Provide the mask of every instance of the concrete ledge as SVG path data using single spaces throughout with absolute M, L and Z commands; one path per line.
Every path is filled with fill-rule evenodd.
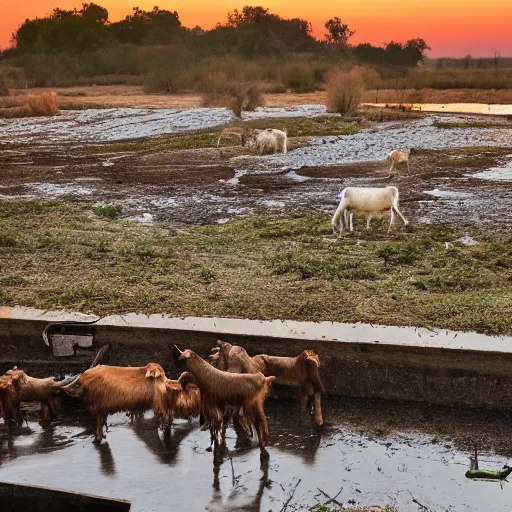
M 169 373 L 175 376 L 184 369 L 174 359 L 173 345 L 194 350 L 205 358 L 219 338 L 244 346 L 250 354 L 264 353 L 283 356 L 295 356 L 305 349 L 311 349 L 318 353 L 322 361 L 321 372 L 328 394 L 419 401 L 434 404 L 477 407 L 512 408 L 512 338 L 448 331 L 432 331 L 422 328 L 406 328 L 323 322 L 255 321 L 221 318 L 176 318 L 157 315 L 129 315 L 106 317 L 84 329 L 94 334 L 96 345 L 112 344 L 109 363 L 117 365 L 142 365 L 150 361 L 160 362 Z M 78 369 L 86 366 L 75 357 L 56 359 L 42 340 L 41 334 L 48 321 L 93 320 L 97 318 L 76 313 L 48 312 L 24 308 L 3 308 L 0 317 L 0 371 L 15 364 L 28 370 L 55 367 Z
M 139 328 L 206 332 L 222 335 L 238 335 L 318 341 L 341 341 L 345 343 L 376 343 L 416 347 L 425 347 L 464 350 L 482 350 L 508 353 L 512 351 L 512 336 L 500 336 L 494 337 L 470 332 L 466 333 L 441 329 L 428 329 L 421 327 L 402 327 L 352 323 L 328 322 L 303 322 L 287 320 L 273 320 L 269 321 L 228 318 L 190 317 L 173 317 L 160 314 L 147 315 L 131 313 L 124 315 L 114 315 L 101 318 L 95 325 L 107 327 Z M 100 317 L 76 312 L 49 311 L 20 307 L 8 308 L 2 307 L 0 311 L 0 320 L 5 319 L 47 322 L 86 321 L 96 320 Z

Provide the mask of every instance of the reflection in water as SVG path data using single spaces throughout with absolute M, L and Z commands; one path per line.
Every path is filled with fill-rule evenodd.
M 290 407 L 295 407 L 297 404 L 292 401 L 281 400 L 272 403 L 273 414 L 270 419 L 271 439 L 271 444 L 274 449 L 295 456 L 299 456 L 306 465 L 311 466 L 315 464 L 316 455 L 322 439 L 322 435 L 328 430 L 328 426 L 319 429 L 310 418 L 301 416 L 297 411 L 294 411 L 295 415 L 290 414 Z
M 114 458 L 108 442 L 102 442 L 100 445 L 94 444 L 100 455 L 101 470 L 103 474 L 110 476 L 114 476 L 116 472 Z
M 135 420 L 132 426 L 134 432 L 140 440 L 144 442 L 146 446 L 162 463 L 170 466 L 174 466 L 179 462 L 178 455 L 180 443 L 196 429 L 198 425 L 196 421 L 179 424 L 174 423 L 170 433 L 161 435 L 154 419 L 139 418 Z
M 67 437 L 60 434 L 56 435 L 54 423 L 42 427 L 36 422 L 30 422 L 28 426 L 5 428 L 2 423 L 0 427 L 0 467 L 9 460 L 11 461 L 21 457 L 44 453 L 48 450 L 54 451 L 65 448 L 71 441 Z
M 262 500 L 265 489 L 270 486 L 271 482 L 268 477 L 269 467 L 269 460 L 261 461 L 260 469 L 262 473 L 254 495 L 251 499 L 251 470 L 243 474 L 236 475 L 233 457 L 237 455 L 233 452 L 233 456 L 223 462 L 214 462 L 214 479 L 213 486 L 214 490 L 210 504 L 205 509 L 212 512 L 229 510 L 230 511 L 252 511 L 257 512 L 261 510 Z M 221 466 L 230 464 L 231 476 L 231 487 L 224 501 L 220 485 L 219 477 Z
M 152 417 L 131 425 L 124 414 L 113 415 L 109 440 L 96 447 L 89 435 L 83 435 L 83 426 L 90 424 L 90 414 L 63 414 L 45 430 L 31 420 L 30 429 L 17 430 L 10 438 L 6 427 L 0 421 L 0 458 L 2 480 L 63 489 L 131 500 L 133 512 L 181 510 L 237 511 L 280 510 L 289 498 L 288 510 L 305 510 L 325 499 L 318 495 L 317 487 L 332 497 L 343 487 L 338 501 L 355 500 L 358 506 L 391 505 L 400 510 L 418 510 L 413 498 L 431 510 L 500 511 L 510 510 L 512 485 L 505 483 L 497 494 L 497 485 L 473 482 L 464 476 L 476 443 L 479 447 L 482 468 L 499 469 L 512 454 L 512 413 L 425 406 L 376 401 L 328 398 L 325 405 L 326 418 L 330 424 L 320 433 L 307 423 L 299 424 L 295 401 L 269 401 L 266 407 L 271 435 L 269 464 L 261 465 L 256 439 L 250 449 L 236 450 L 236 434 L 229 428 L 227 439 L 229 451 L 221 463 L 212 466 L 212 454 L 204 451 L 210 434 L 199 430 L 196 423 L 177 422 L 170 437 L 163 438 Z

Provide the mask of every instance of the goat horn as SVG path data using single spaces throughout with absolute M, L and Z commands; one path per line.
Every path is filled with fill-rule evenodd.
M 71 378 L 73 379 L 70 381 L 72 382 L 66 382 L 69 379 L 66 379 L 60 383 L 56 383 L 61 385 L 60 386 L 60 388 L 67 388 L 73 386 L 78 380 L 82 374 L 81 373 Z M 61 384 L 64 383 L 65 382 L 65 384 Z
M 178 350 L 180 354 L 183 354 L 183 352 L 178 348 L 176 344 L 174 345 L 177 350 Z
M 82 374 L 78 374 L 78 375 L 67 377 L 61 381 L 55 382 L 54 387 L 55 389 L 59 389 L 65 386 L 74 384 L 80 376 Z

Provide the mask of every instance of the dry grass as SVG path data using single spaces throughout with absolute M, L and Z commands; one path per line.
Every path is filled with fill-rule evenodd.
M 4 77 L 0 76 L 0 97 L 3 96 L 8 96 L 9 94 L 9 89 L 8 89 L 6 81 Z
M 31 112 L 37 116 L 51 116 L 59 114 L 59 109 L 57 101 L 57 97 L 55 91 L 50 93 L 43 93 L 36 95 L 29 95 L 27 102 Z
M 14 98 L 28 94 L 56 91 L 59 107 L 63 109 L 75 108 L 128 107 L 153 108 L 197 108 L 201 106 L 203 97 L 200 93 L 168 94 L 146 94 L 142 86 L 126 85 L 109 85 L 107 86 L 92 86 L 61 88 L 57 89 L 51 88 L 11 89 L 12 96 L 8 99 L 12 103 Z M 409 103 L 413 102 L 436 103 L 481 103 L 512 104 L 512 89 L 492 90 L 458 89 L 444 91 L 431 89 L 416 91 L 412 89 L 398 90 L 379 90 L 376 102 L 376 89 L 367 89 L 363 94 L 362 101 L 368 103 Z M 319 91 L 308 93 L 267 93 L 263 91 L 263 100 L 265 105 L 272 106 L 290 106 L 302 104 L 326 104 L 326 91 Z M 6 107 L 7 98 L 0 98 L 0 107 Z M 18 100 L 15 105 L 20 105 Z
M 363 95 L 363 102 L 372 103 L 424 103 L 435 104 L 458 103 L 506 104 L 512 104 L 512 89 L 491 90 L 481 89 L 457 89 L 441 90 L 428 88 L 419 90 L 411 89 L 386 89 L 377 91 L 376 89 L 367 89 Z
M 25 97 L 18 96 L 6 98 L 0 105 L 0 117 L 5 118 L 19 118 L 28 117 L 51 116 L 57 115 L 59 111 L 57 100 L 57 96 L 55 92 L 46 92 L 35 95 L 29 95 Z
M 340 68 L 330 71 L 327 77 L 326 87 L 327 105 L 328 112 L 335 112 L 343 115 L 355 111 L 360 103 L 364 89 L 364 78 L 360 68 L 356 67 L 350 70 Z
M 225 107 L 231 109 L 236 116 L 240 118 L 243 111 L 252 111 L 263 104 L 263 98 L 260 87 L 257 83 L 244 80 L 242 76 L 230 80 L 221 78 L 217 79 L 212 85 L 212 89 L 203 96 L 202 106 L 209 107 Z
M 397 120 L 401 120 L 417 118 L 417 119 L 422 118 L 426 115 L 421 112 L 403 112 L 399 109 L 383 108 L 366 107 L 362 107 L 360 110 L 365 120 L 373 122 L 387 122 Z

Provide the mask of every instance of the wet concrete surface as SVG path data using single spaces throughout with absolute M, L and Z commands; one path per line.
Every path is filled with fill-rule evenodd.
M 318 489 L 333 497 L 341 490 L 337 500 L 347 505 L 384 507 L 389 504 L 401 511 L 429 510 L 434 511 L 509 511 L 512 489 L 508 483 L 476 482 L 465 478 L 475 443 L 479 448 L 479 468 L 500 469 L 512 454 L 512 416 L 508 413 L 426 406 L 385 402 L 326 398 L 325 403 L 327 425 L 322 432 L 315 431 L 308 422 L 298 422 L 297 402 L 271 399 L 266 404 L 271 434 L 269 465 L 261 465 L 257 447 L 247 450 L 236 450 L 233 430 L 228 429 L 228 445 L 231 451 L 220 466 L 214 468 L 212 454 L 206 451 L 210 435 L 199 430 L 197 422 L 177 421 L 169 440 L 156 430 L 151 414 L 132 425 L 123 413 L 110 417 L 108 438 L 98 447 L 91 442 L 92 421 L 84 410 L 64 411 L 50 427 L 42 428 L 34 420 L 9 438 L 4 426 L 0 425 L 0 470 L 3 480 L 66 489 L 131 500 L 133 511 L 188 510 L 216 510 L 278 511 L 289 500 L 287 510 L 302 510 L 327 500 Z

